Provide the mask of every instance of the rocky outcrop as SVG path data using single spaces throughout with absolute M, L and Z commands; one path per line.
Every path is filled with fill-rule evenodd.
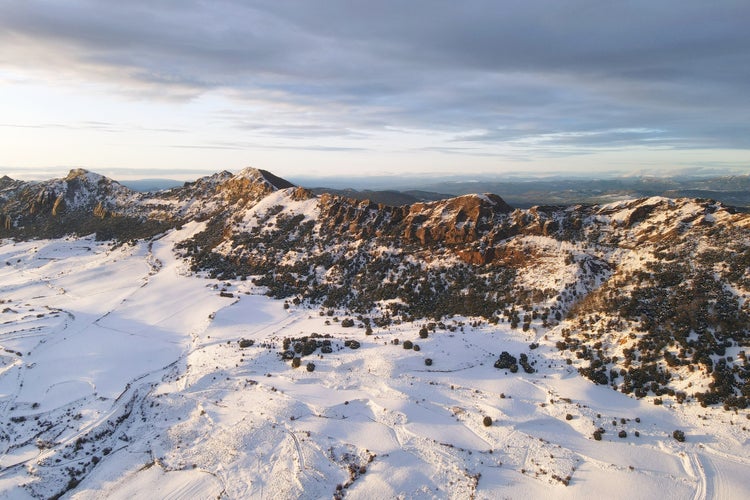
M 248 168 L 235 175 L 228 172 L 221 172 L 165 192 L 147 194 L 134 192 L 111 179 L 83 169 L 73 169 L 63 178 L 40 182 L 15 181 L 6 176 L 0 179 L 0 213 L 6 214 L 2 229 L 5 233 L 21 236 L 55 236 L 67 233 L 94 232 L 116 236 L 128 220 L 143 227 L 153 227 L 157 232 L 191 218 L 210 218 L 228 210 L 238 211 L 250 207 L 274 191 L 293 185 L 265 171 Z
M 63 178 L 40 182 L 29 182 L 1 180 L 0 211 L 6 215 L 2 230 L 3 234 L 18 237 L 54 237 L 72 233 L 88 234 L 108 229 L 93 221 L 107 214 L 121 214 L 123 218 L 133 220 L 133 225 L 147 217 L 148 210 L 142 203 L 143 197 L 112 180 L 84 169 L 73 169 Z M 107 234 L 113 234 L 114 228 L 109 228 Z
M 366 200 L 362 201 L 336 195 L 324 194 L 320 196 L 321 223 L 330 230 L 346 231 L 350 237 L 378 237 L 426 246 L 442 245 L 457 246 L 475 243 L 491 234 L 498 222 L 513 209 L 496 195 L 471 195 L 427 203 L 418 203 L 407 206 L 393 207 L 374 203 Z
M 499 218 L 512 211 L 511 207 L 504 202 L 499 196 L 488 194 L 483 195 L 469 195 L 431 203 L 418 203 L 410 206 L 404 218 L 404 238 L 409 239 L 416 239 L 423 245 L 438 243 L 453 245 L 471 243 L 475 242 L 492 230 Z

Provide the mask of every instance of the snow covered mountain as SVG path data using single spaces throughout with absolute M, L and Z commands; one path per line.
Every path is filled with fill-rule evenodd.
M 159 496 L 294 497 L 410 497 L 585 496 L 597 488 L 621 497 L 621 486 L 635 480 L 654 495 L 669 486 L 679 498 L 688 492 L 744 494 L 750 487 L 745 480 L 727 480 L 717 470 L 746 470 L 750 457 L 743 449 L 750 434 L 739 418 L 748 416 L 750 368 L 745 352 L 750 342 L 750 216 L 709 200 L 650 198 L 598 206 L 513 208 L 490 193 L 395 207 L 328 194 L 317 196 L 268 172 L 249 168 L 235 175 L 225 171 L 160 193 L 138 193 L 98 174 L 74 169 L 66 178 L 32 183 L 0 178 L 2 314 L 0 349 L 0 496 L 128 497 L 164 488 Z M 706 417 L 717 427 L 712 437 L 701 434 Z

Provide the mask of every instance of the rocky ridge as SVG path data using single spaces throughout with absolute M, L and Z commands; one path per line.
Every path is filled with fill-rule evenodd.
M 750 397 L 750 368 L 745 353 L 750 341 L 750 217 L 710 200 L 647 198 L 598 206 L 548 207 L 515 210 L 495 195 L 470 195 L 439 201 L 395 207 L 328 194 L 318 197 L 267 172 L 248 168 L 235 175 L 223 172 L 159 193 L 136 193 L 107 178 L 77 169 L 64 178 L 32 184 L 0 178 L 0 212 L 3 237 L 24 238 L 96 233 L 102 239 L 150 238 L 192 220 L 203 221 L 203 231 L 177 245 L 176 251 L 191 262 L 193 270 L 221 279 L 251 279 L 274 297 L 285 299 L 297 306 L 316 306 L 358 316 L 363 324 L 384 325 L 427 317 L 437 322 L 455 315 L 473 317 L 492 323 L 507 322 L 533 342 L 547 341 L 557 346 L 563 358 L 591 380 L 637 397 L 672 398 L 679 403 L 692 401 L 746 408 Z

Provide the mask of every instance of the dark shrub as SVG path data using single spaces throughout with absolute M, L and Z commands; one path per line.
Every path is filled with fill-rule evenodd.
M 349 345 L 350 349 L 356 349 L 360 348 L 360 344 L 359 342 L 355 340 L 351 340 Z
M 506 351 L 503 351 L 496 362 L 494 363 L 494 367 L 500 369 L 507 369 L 514 373 L 518 371 L 517 359 Z
M 486 427 L 488 427 L 492 425 L 493 421 L 491 417 L 489 416 L 485 416 L 483 419 L 483 425 Z
M 292 359 L 292 361 L 291 366 L 294 368 L 298 368 L 301 364 L 301 359 L 300 357 L 296 357 Z
M 506 351 L 503 351 L 496 362 L 495 361 L 494 367 L 500 369 L 510 369 L 511 365 L 517 364 L 517 359 Z
M 317 348 L 317 342 L 314 340 L 309 340 L 305 342 L 303 346 L 302 355 L 305 356 L 312 354 Z
M 418 344 L 414 344 L 412 349 L 415 351 L 420 351 L 420 346 Z
M 573 415 L 571 414 L 566 414 L 566 417 L 565 417 L 568 421 L 573 419 Z
M 684 442 L 685 440 L 685 434 L 683 431 L 679 430 L 675 430 L 672 435 L 674 439 L 678 441 L 679 442 Z
M 621 430 L 620 432 L 619 430 L 618 437 L 621 438 L 626 438 L 627 436 L 627 432 L 625 430 Z
M 534 368 L 531 367 L 528 361 L 528 357 L 525 353 L 521 353 L 523 354 L 520 354 L 520 359 L 519 363 L 523 368 L 525 372 L 530 374 L 535 372 Z
M 434 361 L 430 358 L 426 358 L 424 361 L 425 365 L 428 366 L 432 366 L 433 362 Z
M 419 332 L 419 334 L 420 338 L 424 339 L 428 338 L 428 331 L 426 327 L 422 327 Z
M 315 369 L 315 364 L 311 362 L 309 362 L 306 366 L 307 371 L 309 372 L 313 372 Z
M 249 339 L 244 339 L 244 338 L 239 341 L 239 346 L 240 348 L 244 348 L 251 347 L 254 343 L 254 341 Z
M 403 348 L 406 349 L 412 349 L 413 347 L 413 342 L 409 340 L 407 340 L 403 342 Z

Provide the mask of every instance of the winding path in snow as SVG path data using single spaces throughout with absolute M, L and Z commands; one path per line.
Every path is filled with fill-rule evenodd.
M 685 464 L 686 472 L 696 480 L 696 488 L 693 496 L 693 500 L 704 500 L 707 498 L 712 498 L 707 477 L 706 472 L 699 456 L 696 452 L 690 451 L 685 453 L 683 463 Z

